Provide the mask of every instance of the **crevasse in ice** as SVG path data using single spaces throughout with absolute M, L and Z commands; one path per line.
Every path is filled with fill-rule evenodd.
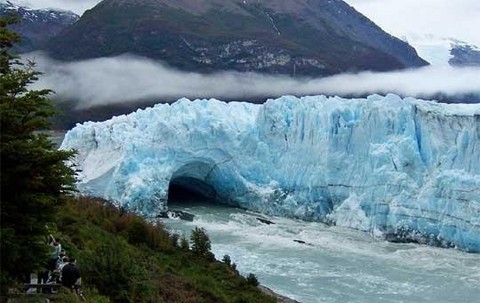
M 78 125 L 67 133 L 61 149 L 77 149 L 75 164 L 81 171 L 78 184 L 80 191 L 109 199 L 149 217 L 167 208 L 169 184 L 174 183 L 214 198 L 218 201 L 269 214 L 319 221 L 362 230 L 394 240 L 413 240 L 441 246 L 454 246 L 469 251 L 480 251 L 480 104 L 463 105 L 443 104 L 410 98 L 402 99 L 395 95 L 372 95 L 365 99 L 343 99 L 338 97 L 312 96 L 300 98 L 285 96 L 259 105 L 237 102 L 226 103 L 216 100 L 179 100 L 171 105 L 163 104 L 98 123 L 88 122 Z

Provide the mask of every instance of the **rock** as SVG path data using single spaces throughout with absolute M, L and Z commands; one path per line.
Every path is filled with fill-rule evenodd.
M 311 246 L 313 246 L 313 244 L 305 242 L 306 241 L 294 239 L 293 241 L 297 243 L 306 245 Z
M 274 224 L 275 224 L 275 223 L 269 220 L 263 218 L 257 217 L 256 219 L 262 223 L 269 225 Z
M 157 217 L 162 218 L 178 218 L 178 219 L 192 222 L 195 216 L 194 214 L 190 214 L 190 213 L 183 211 L 167 210 L 169 211 L 163 211 L 158 214 Z

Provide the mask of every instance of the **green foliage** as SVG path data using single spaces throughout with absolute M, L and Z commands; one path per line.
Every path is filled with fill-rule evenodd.
M 134 218 L 129 224 L 126 229 L 127 237 L 128 238 L 128 242 L 132 244 L 137 244 L 148 243 L 149 240 L 148 235 L 148 229 L 144 222 L 139 219 L 140 218 Z
M 118 239 L 114 239 L 116 240 L 103 242 L 97 249 L 81 252 L 79 266 L 81 266 L 84 278 L 84 282 L 88 285 L 95 285 L 100 292 L 110 297 L 115 302 L 133 302 L 136 300 L 130 300 L 134 297 L 143 301 L 149 301 L 146 299 L 155 298 L 155 293 L 154 286 L 149 280 L 148 272 L 144 264 L 138 262 L 139 256 L 135 256 L 135 252 L 128 248 L 125 242 Z
M 81 197 L 74 199 L 69 199 L 58 216 L 57 228 L 67 253 L 76 257 L 81 274 L 84 286 L 97 289 L 100 295 L 108 296 L 112 302 L 182 302 L 189 303 L 210 302 L 241 302 L 260 303 L 276 302 L 273 298 L 263 294 L 255 287 L 251 285 L 234 270 L 224 263 L 210 259 L 211 254 L 208 243 L 207 258 L 198 256 L 188 249 L 188 240 L 184 235 L 180 240 L 180 245 L 174 245 L 171 237 L 161 224 L 152 225 L 134 214 L 123 212 L 103 200 Z M 208 239 L 204 230 L 196 229 L 196 234 Z M 146 230 L 147 237 L 143 238 L 136 233 L 140 230 Z M 140 228 L 139 223 L 145 225 Z
M 224 255 L 223 260 L 222 258 L 222 262 L 229 266 L 231 266 L 231 259 L 229 255 Z
M 252 273 L 250 273 L 247 277 L 246 279 L 248 284 L 249 284 L 253 286 L 258 286 L 259 284 L 258 280 L 254 274 Z
M 33 61 L 23 64 L 9 52 L 9 48 L 19 40 L 18 36 L 7 29 L 11 21 L 0 19 L 0 111 L 1 197 L 1 273 L 2 291 L 11 282 L 27 276 L 44 265 L 48 249 L 44 238 L 48 233 L 45 225 L 54 220 L 57 208 L 62 202 L 65 193 L 73 190 L 74 175 L 72 170 L 63 163 L 73 155 L 73 152 L 56 150 L 54 145 L 41 131 L 49 128 L 49 119 L 54 113 L 52 104 L 48 99 L 49 90 L 30 90 L 29 85 L 36 81 L 39 73 L 35 71 Z
M 70 201 L 63 207 L 64 211 L 57 217 L 57 229 L 69 233 L 77 230 L 78 224 L 84 224 L 89 223 L 97 226 L 105 231 L 122 237 L 131 244 L 138 246 L 145 246 L 151 249 L 160 249 L 168 251 L 173 249 L 171 245 L 171 239 L 169 234 L 160 223 L 156 224 L 150 224 L 137 215 L 120 210 L 106 200 L 96 198 L 82 197 L 77 197 L 76 202 Z M 79 235 L 73 234 L 75 240 L 83 241 Z M 100 242 L 103 239 L 93 239 Z
M 183 234 L 180 240 L 180 248 L 185 251 L 188 251 L 190 248 L 190 244 L 185 234 Z
M 209 257 L 211 253 L 211 242 L 205 229 L 201 228 L 195 227 L 191 234 L 190 238 L 192 243 L 191 249 L 194 254 L 201 257 Z

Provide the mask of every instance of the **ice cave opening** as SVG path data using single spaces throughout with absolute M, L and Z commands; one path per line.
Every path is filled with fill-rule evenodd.
M 216 201 L 217 195 L 216 190 L 209 184 L 202 180 L 189 177 L 178 177 L 170 181 L 168 192 L 168 205 L 174 204 L 191 203 L 208 201 L 212 202 Z
M 216 166 L 213 162 L 202 159 L 202 160 L 190 162 L 179 167 L 171 177 L 168 190 L 168 205 L 177 204 L 192 204 L 209 202 L 210 203 L 217 202 L 218 196 L 215 186 L 215 174 Z

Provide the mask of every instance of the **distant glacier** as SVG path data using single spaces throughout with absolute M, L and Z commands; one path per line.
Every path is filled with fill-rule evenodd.
M 75 164 L 80 171 L 78 186 L 81 192 L 106 198 L 146 216 L 153 216 L 167 207 L 169 186 L 173 184 L 187 188 L 223 203 L 269 214 L 322 222 L 366 231 L 375 236 L 397 241 L 414 241 L 480 253 L 480 104 L 444 104 L 390 95 L 385 96 L 373 95 L 363 99 L 344 99 L 337 97 L 311 96 L 300 98 L 286 96 L 261 104 L 181 99 L 171 105 L 162 104 L 103 122 L 79 124 L 67 133 L 61 149 L 76 149 Z

